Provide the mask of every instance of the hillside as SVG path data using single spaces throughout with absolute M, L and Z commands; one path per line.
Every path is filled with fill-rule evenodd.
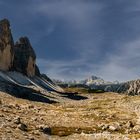
M 40 100 L 32 100 L 19 98 L 14 97 L 4 92 L 0 92 L 0 139 L 23 140 L 59 140 L 80 140 L 78 139 L 87 140 L 98 140 L 102 139 L 113 140 L 122 140 L 126 139 L 131 140 L 135 140 L 140 137 L 140 121 L 139 114 L 140 110 L 139 106 L 140 102 L 140 97 L 136 96 L 134 97 L 112 93 L 92 94 L 86 94 L 79 95 L 89 98 L 85 100 L 74 100 L 69 98 L 65 98 L 65 100 L 59 100 L 59 103 L 46 103 Z M 33 98 L 38 95 L 32 95 Z M 47 94 L 46 97 L 50 97 Z M 36 97 L 38 99 L 41 97 Z

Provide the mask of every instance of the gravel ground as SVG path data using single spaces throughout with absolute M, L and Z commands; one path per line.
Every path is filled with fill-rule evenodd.
M 85 98 L 80 98 L 84 100 L 82 100 L 75 98 L 67 98 L 63 97 L 63 99 L 56 103 L 47 103 L 28 100 L 23 99 L 14 97 L 4 92 L 0 92 L 0 139 L 3 140 L 50 140 L 97 140 L 135 140 L 140 138 L 140 96 L 131 96 L 121 95 L 116 93 L 84 94 L 80 95 L 80 97 L 87 97 Z

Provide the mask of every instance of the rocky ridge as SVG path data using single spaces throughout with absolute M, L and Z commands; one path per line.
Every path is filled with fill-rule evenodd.
M 126 82 L 113 84 L 112 82 L 112 84 L 98 85 L 94 86 L 95 89 L 99 89 L 103 90 L 107 92 L 114 92 L 130 95 L 140 95 L 140 79 L 136 79 L 138 80 L 134 80 Z
M 125 82 L 121 82 L 119 83 L 118 81 L 110 82 L 104 80 L 100 78 L 95 76 L 91 76 L 91 77 L 85 80 L 84 84 L 88 85 L 91 88 L 99 90 L 103 90 L 107 92 L 112 92 L 123 93 L 129 95 L 140 95 L 140 79 L 129 81 Z
M 114 92 L 117 91 L 115 92 L 121 93 L 125 93 L 129 95 L 140 95 L 140 79 L 136 79 L 138 80 L 134 80 L 119 84 L 118 87 Z

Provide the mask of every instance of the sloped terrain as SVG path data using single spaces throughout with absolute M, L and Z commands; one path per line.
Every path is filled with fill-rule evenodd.
M 22 99 L 21 97 L 17 98 L 8 94 L 9 93 L 0 92 L 0 139 L 19 140 L 53 140 L 94 140 L 99 140 L 103 139 L 112 140 L 122 140 L 126 139 L 130 140 L 133 139 L 135 140 L 140 137 L 140 105 L 140 96 L 133 96 L 120 95 L 116 93 L 111 93 L 89 94 L 85 94 L 79 95 L 88 99 L 82 100 L 75 100 L 68 98 L 64 97 L 60 97 L 59 102 L 44 102 L 44 100 L 40 100 L 39 94 L 31 94 L 32 100 L 30 98 Z M 54 93 L 54 99 L 59 96 Z M 49 99 L 49 95 L 52 97 L 51 94 L 45 96 Z M 38 100 L 33 100 L 33 98 L 38 98 Z
M 66 140 L 93 139 L 97 140 L 104 139 L 117 140 L 132 139 L 136 139 L 140 137 L 140 98 L 139 96 L 129 96 L 121 94 L 113 93 L 93 93 L 87 94 L 84 89 L 79 92 L 79 90 L 74 88 L 66 90 L 65 91 L 54 83 L 47 76 L 43 75 L 39 76 L 29 77 L 17 72 L 4 72 L 0 71 L 0 126 L 0 139 L 21 140 L 48 140 L 46 139 L 55 140 Z M 78 95 L 77 91 L 80 93 Z
M 16 97 L 18 97 L 37 101 L 38 100 L 43 101 L 47 103 L 54 102 L 66 102 L 68 98 L 69 99 L 77 100 L 86 99 L 86 97 L 81 96 L 74 93 L 71 94 L 66 92 L 60 87 L 51 81 L 51 79 L 40 76 L 28 77 L 20 73 L 16 72 L 4 72 L 0 71 L 0 82 L 1 86 L 0 87 L 0 91 L 2 91 L 12 95 Z
M 138 80 L 134 80 L 126 82 L 114 84 L 104 85 L 100 85 L 96 86 L 96 89 L 101 89 L 107 92 L 114 92 L 121 93 L 129 95 L 140 95 L 140 79 L 136 79 Z

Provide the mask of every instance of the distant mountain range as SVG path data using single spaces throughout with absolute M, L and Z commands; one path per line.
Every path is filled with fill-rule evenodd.
M 124 82 L 121 83 L 117 81 L 112 82 L 106 81 L 103 79 L 99 77 L 95 76 L 92 76 L 84 80 L 78 81 L 74 80 L 72 81 L 68 81 L 54 80 L 57 84 L 61 85 L 66 84 L 68 86 L 75 86 L 80 87 L 78 86 L 83 87 L 81 86 L 85 87 L 86 86 L 92 89 L 101 90 L 108 92 L 113 92 L 122 93 L 130 95 L 140 95 L 140 79 Z
M 92 76 L 84 80 L 80 81 L 79 82 L 79 83 L 84 84 L 89 86 L 96 85 L 101 85 L 114 84 L 118 84 L 119 82 L 118 81 L 112 82 L 106 81 L 103 79 L 99 77 L 95 76 Z
M 95 76 L 90 76 L 90 77 L 83 80 L 78 80 L 80 81 L 76 80 L 68 81 L 54 80 L 56 83 L 61 84 L 67 84 L 71 85 L 76 84 L 86 85 L 91 87 L 95 85 L 108 85 L 113 84 L 117 84 L 120 82 L 116 81 L 112 82 L 106 81 L 103 79 L 99 77 Z

